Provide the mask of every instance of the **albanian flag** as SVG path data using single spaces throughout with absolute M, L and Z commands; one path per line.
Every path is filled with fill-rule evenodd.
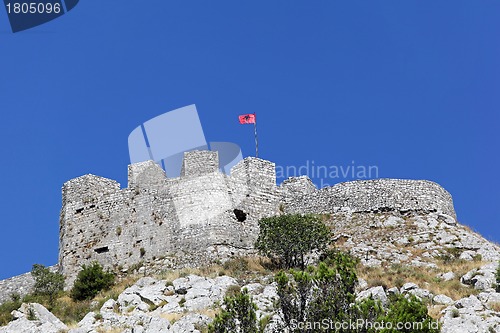
M 255 124 L 256 122 L 256 118 L 255 114 L 247 114 L 243 115 L 239 115 L 239 120 L 240 124 Z

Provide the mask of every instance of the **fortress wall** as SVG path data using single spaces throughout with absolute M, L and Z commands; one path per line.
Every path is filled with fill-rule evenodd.
M 201 228 L 194 225 L 189 225 L 179 231 L 176 236 L 177 237 L 175 250 L 174 254 L 178 263 L 187 266 L 195 267 L 209 263 L 213 260 L 218 259 L 223 259 L 217 251 L 217 247 L 229 248 L 232 253 L 228 253 L 228 255 L 245 252 L 253 250 L 253 246 L 258 229 L 255 224 L 248 221 L 240 222 L 236 219 L 232 210 L 228 210 L 216 217 L 209 219 L 205 227 Z
M 119 240 L 115 237 L 112 244 L 103 245 L 103 241 L 110 237 L 110 234 L 115 236 L 113 229 L 117 219 L 112 219 L 112 215 L 114 211 L 122 211 L 123 214 L 129 214 L 131 211 L 126 209 L 124 193 L 120 191 L 119 192 L 102 195 L 102 193 L 96 193 L 93 199 L 82 208 L 75 210 L 74 204 L 70 203 L 64 205 L 61 215 L 60 247 L 59 248 L 59 263 L 63 274 L 69 278 L 69 284 L 70 286 L 82 264 L 88 264 L 94 260 L 101 262 L 111 261 L 107 257 L 110 251 L 114 250 Z
M 377 180 L 355 181 L 342 183 L 315 191 L 308 195 L 300 195 L 290 198 L 286 208 L 286 212 L 329 213 L 345 208 L 358 212 L 386 210 L 407 211 L 438 211 L 456 218 L 451 195 L 439 185 L 433 182 L 420 180 L 376 179 Z
M 61 238 L 60 257 L 60 264 L 63 272 L 68 278 L 68 284 L 71 285 L 82 265 L 97 261 L 105 267 L 112 269 L 125 269 L 137 262 L 151 258 L 163 255 L 170 250 L 173 219 L 176 215 L 174 206 L 166 191 L 159 191 L 155 189 L 125 189 L 113 194 L 101 197 L 93 209 L 87 209 L 79 215 L 71 212 L 67 213 L 61 223 L 68 232 Z
M 200 262 L 206 249 L 221 244 L 243 248 L 252 246 L 256 233 L 255 228 L 242 227 L 242 223 L 237 221 L 233 211 L 234 203 L 231 190 L 232 179 L 218 171 L 207 174 L 200 174 L 171 179 L 166 178 L 157 164 L 151 161 L 129 166 L 129 188 L 112 192 L 97 186 L 86 194 L 87 204 L 75 201 L 64 203 L 61 218 L 60 264 L 71 286 L 82 265 L 97 261 L 105 267 L 116 269 L 125 269 L 138 262 L 156 257 L 178 254 L 179 261 Z M 83 188 L 90 189 L 85 182 L 93 182 L 94 178 L 85 178 L 79 182 Z M 191 253 L 191 258 L 185 254 Z
M 74 204 L 76 209 L 81 208 L 85 204 L 96 199 L 96 197 L 102 196 L 110 193 L 114 193 L 120 190 L 120 184 L 113 180 L 89 174 L 70 180 L 64 184 L 62 190 L 62 198 L 63 204 Z
M 317 192 L 317 189 L 313 182 L 306 176 L 300 176 L 298 177 L 291 177 L 282 182 L 283 183 L 279 186 L 280 198 L 280 212 L 284 212 L 287 207 L 291 208 L 296 206 L 304 200 L 309 200 L 309 196 L 310 196 Z
M 32 292 L 34 285 L 34 280 L 30 272 L 19 275 L 4 280 L 0 280 L 0 304 L 12 300 L 11 296 L 15 294 L 22 297 Z M 58 271 L 58 265 L 49 266 L 50 271 L 54 272 Z
M 256 223 L 261 218 L 278 214 L 279 200 L 279 192 L 276 186 L 276 180 L 275 163 L 257 158 L 249 157 L 241 161 L 231 169 L 231 185 L 235 207 L 242 210 L 250 216 L 247 216 Z
M 61 272 L 66 275 L 72 275 L 82 261 L 89 258 L 87 249 L 92 248 L 99 240 L 107 228 L 107 223 L 101 215 L 101 211 L 106 211 L 106 206 L 101 204 L 106 202 L 109 197 L 118 196 L 115 202 L 121 202 L 119 184 L 112 180 L 92 175 L 86 175 L 69 181 L 65 183 L 62 190 L 63 194 L 63 204 L 60 219 L 59 260 Z
M 232 205 L 229 186 L 225 175 L 219 172 L 218 172 L 191 177 L 181 178 L 178 182 L 172 183 L 169 190 L 171 195 L 180 229 L 190 225 L 206 226 L 210 219 L 214 218 L 221 214 L 225 211 L 231 209 Z
M 181 265 L 196 266 L 218 257 L 217 248 L 223 248 L 226 252 L 250 251 L 258 234 L 258 219 L 283 213 L 328 213 L 346 209 L 360 212 L 384 210 L 396 210 L 439 211 L 455 217 L 451 195 L 434 182 L 422 181 L 385 179 L 348 182 L 318 190 L 308 177 L 290 178 L 277 188 L 274 163 L 253 157 L 246 158 L 233 167 L 229 176 L 219 172 L 216 153 L 194 151 L 185 154 L 183 174 L 180 178 L 166 178 L 162 169 L 153 160 L 129 166 L 129 186 L 121 191 L 117 182 L 105 178 L 89 175 L 70 180 L 63 187 L 63 205 L 61 216 L 59 264 L 61 272 L 67 276 L 68 285 L 72 285 L 81 266 L 96 260 L 106 267 L 116 270 L 125 269 L 144 260 L 166 256 L 173 257 Z
M 136 188 L 140 187 L 151 188 L 159 185 L 164 184 L 166 177 L 164 170 L 154 161 L 146 161 L 144 162 L 132 164 L 128 166 L 128 188 Z
M 194 151 L 185 152 L 181 171 L 181 177 L 195 176 L 199 176 L 219 171 L 219 161 L 218 152 L 208 151 L 200 151 L 196 150 Z

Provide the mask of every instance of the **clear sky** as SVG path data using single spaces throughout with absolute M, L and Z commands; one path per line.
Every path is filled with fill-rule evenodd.
M 237 115 L 257 112 L 260 155 L 282 167 L 325 166 L 329 168 L 378 166 L 378 177 L 433 180 L 447 189 L 453 196 L 458 219 L 491 240 L 500 241 L 499 149 L 500 137 L 500 1 L 426 1 L 402 0 L 352 1 L 318 0 L 188 1 L 81 1 L 71 12 L 51 22 L 14 35 L 10 30 L 5 11 L 0 7 L 0 112 L 1 118 L 0 279 L 29 271 L 34 263 L 49 265 L 57 263 L 61 186 L 66 180 L 89 173 L 115 179 L 126 187 L 128 157 L 127 135 L 142 122 L 176 108 L 196 103 L 208 141 L 229 141 L 241 145 L 244 157 L 254 154 L 253 126 L 239 124 Z M 315 177 L 316 184 L 332 184 L 352 179 L 352 173 L 346 177 Z

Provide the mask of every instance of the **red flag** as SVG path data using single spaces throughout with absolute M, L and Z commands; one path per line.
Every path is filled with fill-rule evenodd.
M 256 123 L 256 118 L 255 114 L 246 114 L 242 115 L 239 115 L 239 120 L 240 124 L 252 124 Z

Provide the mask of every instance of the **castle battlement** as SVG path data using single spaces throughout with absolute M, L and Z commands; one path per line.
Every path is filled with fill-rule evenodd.
M 229 175 L 220 172 L 217 152 L 205 151 L 192 151 L 185 153 L 180 177 L 168 178 L 161 167 L 151 160 L 130 165 L 128 171 L 128 187 L 121 189 L 116 181 L 92 175 L 87 175 L 73 179 L 65 183 L 62 189 L 63 200 L 60 223 L 59 268 L 67 276 L 70 287 L 81 266 L 95 260 L 107 267 L 115 269 L 125 269 L 141 261 L 156 258 L 169 258 L 173 265 L 199 265 L 223 256 L 251 251 L 258 234 L 258 219 L 283 213 L 332 213 L 347 209 L 354 212 L 367 212 L 393 210 L 398 211 L 438 212 L 455 217 L 452 199 L 449 193 L 437 184 L 430 181 L 382 179 L 341 183 L 331 187 L 319 189 L 305 176 L 290 178 L 277 187 L 275 163 L 254 157 L 246 158 L 233 167 Z

